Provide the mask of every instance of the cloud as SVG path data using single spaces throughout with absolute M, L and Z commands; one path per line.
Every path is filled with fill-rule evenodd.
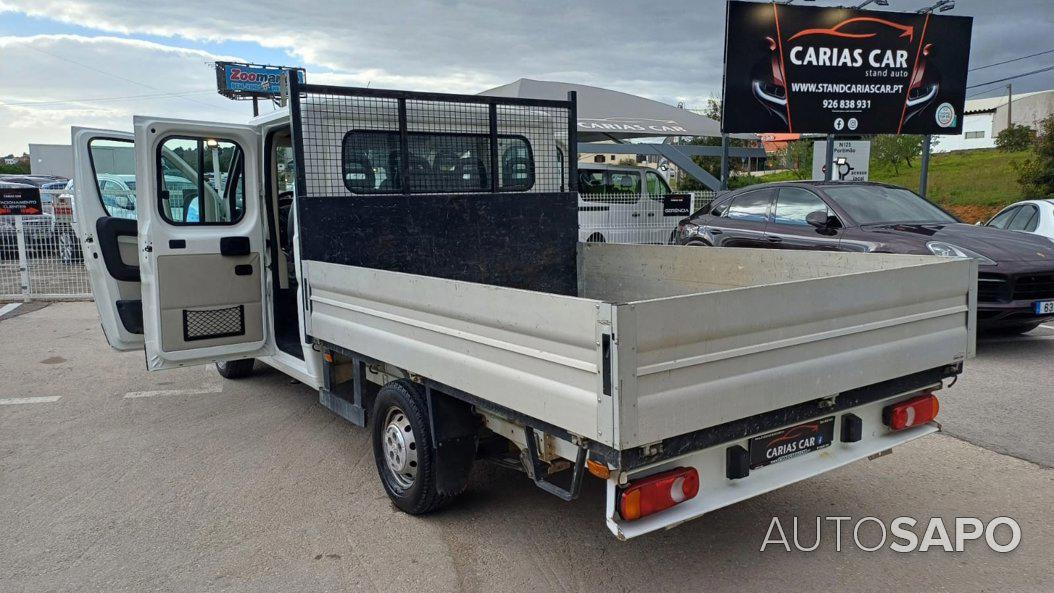
M 116 121 L 128 128 L 127 114 L 148 112 L 185 117 L 238 119 L 248 108 L 207 93 L 215 84 L 206 64 L 217 56 L 173 46 L 190 45 L 208 48 L 219 43 L 236 43 L 250 55 L 253 44 L 288 55 L 287 64 L 305 66 L 312 82 L 471 93 L 526 77 L 592 84 L 648 97 L 672 104 L 682 101 L 693 108 L 705 105 L 707 97 L 720 95 L 724 36 L 724 1 L 677 0 L 647 3 L 633 0 L 500 2 L 492 0 L 416 0 L 412 2 L 349 0 L 320 0 L 300 4 L 274 0 L 189 0 L 161 5 L 127 0 L 0 0 L 0 14 L 7 11 L 116 35 L 151 36 L 163 44 L 108 37 L 96 42 L 86 37 L 51 36 L 10 41 L 1 49 L 0 74 L 7 87 L 0 87 L 1 101 L 22 101 L 147 94 L 160 92 L 119 79 L 114 74 L 167 91 L 202 91 L 202 95 L 87 103 L 71 106 L 30 109 L 50 125 L 61 111 L 79 110 L 78 118 L 96 108 L 98 121 Z M 1034 52 L 1054 25 L 1054 5 L 1048 0 L 1018 0 L 998 3 L 985 0 L 958 0 L 954 15 L 975 16 L 971 63 L 981 65 Z M 1046 65 L 1041 58 L 979 71 L 971 76 L 971 83 L 983 82 Z M 0 152 L 24 145 L 24 136 L 10 136 L 12 108 L 0 112 Z M 1015 92 L 1054 87 L 1054 73 L 1014 81 Z M 55 52 L 110 72 L 106 75 L 43 54 L 33 48 Z M 55 129 L 40 130 L 50 138 L 61 136 Z M 912 9 L 899 0 L 890 9 Z
M 69 143 L 70 125 L 130 130 L 132 114 L 155 113 L 173 117 L 243 121 L 249 113 L 247 109 L 217 95 L 215 91 L 215 76 L 210 64 L 218 59 L 239 59 L 235 56 L 219 56 L 198 50 L 177 48 L 139 40 L 109 37 L 87 37 L 72 35 L 40 35 L 28 37 L 0 37 L 0 80 L 6 81 L 0 88 L 0 153 L 19 152 L 30 142 Z

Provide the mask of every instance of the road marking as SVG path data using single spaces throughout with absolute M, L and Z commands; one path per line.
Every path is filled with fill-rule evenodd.
M 60 400 L 62 396 L 42 396 L 40 397 L 8 398 L 4 399 L 0 399 L 0 405 L 16 405 L 23 404 L 46 403 L 51 403 Z
M 19 307 L 23 303 L 10 303 L 0 308 L 0 317 L 8 313 L 13 311 Z
M 122 397 L 125 399 L 146 398 L 150 397 L 167 396 L 192 395 L 215 394 L 222 393 L 222 387 L 211 387 L 204 389 L 193 389 L 181 390 L 177 389 L 171 390 L 162 390 L 144 391 L 128 392 Z

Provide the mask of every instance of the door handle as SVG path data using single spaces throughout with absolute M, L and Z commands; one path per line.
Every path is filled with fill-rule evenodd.
M 654 212 L 650 212 L 646 215 L 649 217 L 654 217 L 655 215 L 655 213 Z
M 718 229 L 710 229 L 710 233 L 716 235 L 722 234 L 723 232 L 722 230 Z
M 240 236 L 234 236 L 230 237 L 222 237 L 220 240 L 220 253 L 224 256 L 244 256 L 250 254 L 250 242 L 248 237 Z
M 767 240 L 772 243 L 780 243 L 782 242 L 782 238 L 775 236 L 767 236 Z
M 633 217 L 639 217 L 640 215 L 640 213 L 638 212 L 634 212 L 630 215 Z

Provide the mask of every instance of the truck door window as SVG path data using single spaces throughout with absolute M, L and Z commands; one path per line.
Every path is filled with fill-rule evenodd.
M 276 182 L 277 192 L 281 194 L 294 191 L 295 183 L 295 160 L 290 138 L 286 137 L 281 140 L 281 143 L 276 143 L 275 148 L 275 158 Z
M 647 171 L 646 174 L 646 188 L 649 196 L 662 196 L 670 193 L 670 189 L 663 178 L 655 172 Z
M 133 140 L 117 140 L 97 138 L 89 141 L 90 160 L 97 185 L 98 194 L 108 215 L 114 217 L 130 219 L 136 219 L 135 170 L 135 154 Z
M 600 194 L 604 193 L 604 173 L 600 171 L 579 170 L 579 193 L 583 195 L 583 199 L 589 200 L 588 194 Z
M 233 224 L 240 220 L 244 212 L 243 151 L 235 142 L 220 139 L 175 137 L 166 139 L 161 146 L 157 155 L 159 162 L 159 210 L 166 222 L 178 225 L 212 224 L 226 225 Z
M 635 171 L 627 172 L 620 172 L 614 171 L 610 173 L 607 192 L 613 194 L 636 195 L 640 195 L 640 185 L 641 181 L 639 173 Z

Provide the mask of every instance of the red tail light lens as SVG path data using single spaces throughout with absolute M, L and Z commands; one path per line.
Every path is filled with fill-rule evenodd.
M 924 394 L 899 403 L 888 406 L 883 409 L 883 422 L 893 430 L 900 430 L 924 424 L 931 421 L 937 416 L 939 409 L 938 399 L 932 394 Z
M 698 494 L 700 485 L 698 473 L 695 468 L 677 468 L 632 482 L 621 492 L 619 499 L 619 513 L 625 521 L 632 521 L 656 513 L 693 498 Z

